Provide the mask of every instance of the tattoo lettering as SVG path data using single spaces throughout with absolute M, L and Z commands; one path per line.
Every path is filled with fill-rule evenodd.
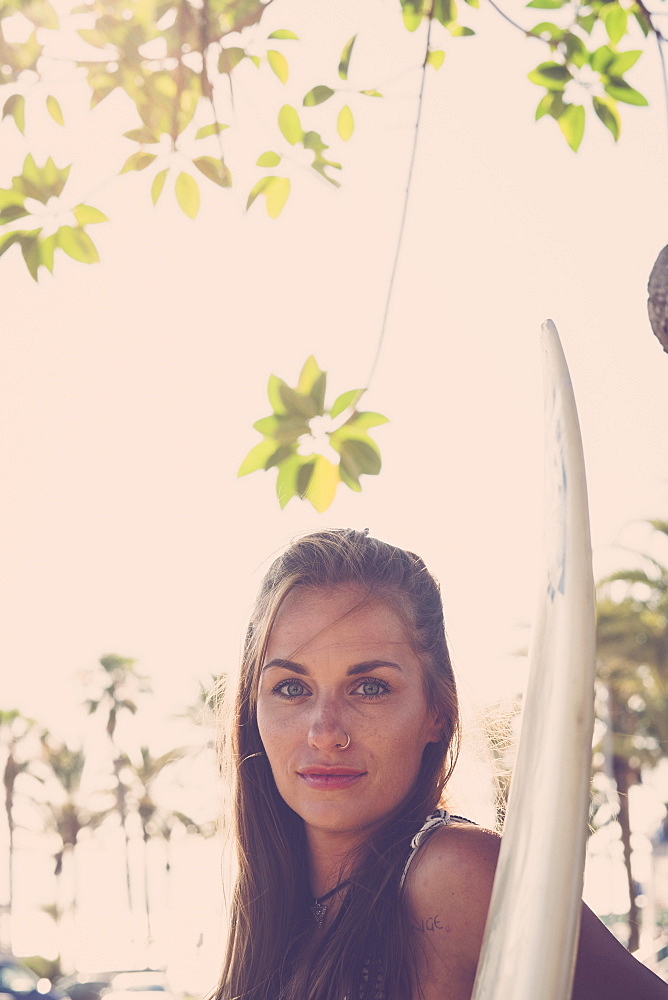
M 429 932 L 433 933 L 443 929 L 443 926 L 439 919 L 439 915 L 438 914 L 432 917 L 424 919 L 415 924 L 415 929 L 423 933 Z

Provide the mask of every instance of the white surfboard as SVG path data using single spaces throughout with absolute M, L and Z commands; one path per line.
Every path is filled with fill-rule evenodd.
M 549 320 L 542 326 L 545 390 L 545 567 L 531 642 L 529 680 L 500 856 L 472 1000 L 567 1000 L 571 993 L 579 924 L 587 832 L 594 709 L 595 643 L 595 605 L 585 472 L 580 431 L 570 377 L 555 325 Z

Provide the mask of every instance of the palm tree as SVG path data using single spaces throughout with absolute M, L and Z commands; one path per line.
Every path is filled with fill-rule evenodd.
M 158 757 L 153 756 L 146 745 L 140 747 L 140 762 L 134 763 L 128 756 L 123 755 L 122 762 L 131 772 L 137 788 L 137 812 L 140 818 L 144 848 L 144 896 L 147 942 L 152 943 L 151 913 L 149 883 L 148 848 L 150 839 L 160 830 L 156 820 L 160 808 L 153 795 L 153 787 L 157 779 L 168 766 L 183 758 L 186 752 L 186 748 L 176 748 Z
M 630 930 L 629 949 L 636 950 L 639 940 L 639 916 L 631 864 L 632 848 L 627 796 L 631 786 L 640 782 L 643 767 L 654 767 L 665 754 L 664 748 L 668 746 L 668 722 L 665 709 L 668 692 L 668 567 L 649 553 L 637 553 L 638 568 L 617 571 L 604 579 L 599 586 L 597 645 L 600 679 L 608 694 L 608 720 L 609 766 L 618 791 L 620 824 L 630 901 L 629 916 Z M 652 520 L 647 523 L 652 527 L 657 544 L 668 540 L 668 521 Z M 621 597 L 613 599 L 614 590 L 621 591 Z
M 17 709 L 7 710 L 0 710 L 0 743 L 4 751 L 4 761 L 3 776 L 5 812 L 8 835 L 7 875 L 8 895 L 4 919 L 0 919 L 0 952 L 11 952 L 11 921 L 14 896 L 14 866 L 15 832 L 14 810 L 17 781 L 21 775 L 31 775 L 31 758 L 21 754 L 21 745 L 31 732 L 35 724 L 33 720 L 23 716 Z
M 113 767 L 116 786 L 116 801 L 125 843 L 126 894 L 128 911 L 132 911 L 131 880 L 129 858 L 129 846 L 130 840 L 127 824 L 128 812 L 126 800 L 127 789 L 122 777 L 122 773 L 126 760 L 117 744 L 116 732 L 119 715 L 124 712 L 132 715 L 136 714 L 138 708 L 136 698 L 138 694 L 150 692 L 150 685 L 147 678 L 135 669 L 136 660 L 114 654 L 109 654 L 100 658 L 99 662 L 102 670 L 97 672 L 97 678 L 101 683 L 101 689 L 95 698 L 86 699 L 85 704 L 89 714 L 103 715 L 105 719 L 105 728 L 113 753 Z
M 59 844 L 54 856 L 55 863 L 56 893 L 55 913 L 60 932 L 60 961 L 63 968 L 71 964 L 63 928 L 63 921 L 66 916 L 74 915 L 78 893 L 75 851 L 81 831 L 85 828 L 95 830 L 113 810 L 113 806 L 92 812 L 81 801 L 80 786 L 86 758 L 82 749 L 71 749 L 67 744 L 60 742 L 55 743 L 49 733 L 45 731 L 41 734 L 42 760 L 46 765 L 50 776 L 56 780 L 58 791 L 50 795 L 45 805 L 48 825 L 58 837 Z
M 202 749 L 215 749 L 217 722 L 217 707 L 225 694 L 226 674 L 212 675 L 207 685 L 198 680 L 199 690 L 194 701 L 186 707 L 185 711 L 177 714 L 176 718 L 186 718 L 197 727 L 204 730 L 207 734 L 206 744 Z

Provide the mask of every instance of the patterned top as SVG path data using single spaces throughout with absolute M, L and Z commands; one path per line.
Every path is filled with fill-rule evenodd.
M 470 823 L 473 822 L 462 816 L 451 814 L 446 809 L 438 809 L 427 817 L 423 825 L 413 838 L 411 842 L 411 850 L 404 867 L 400 881 L 400 891 L 403 887 L 410 867 L 419 850 L 436 829 L 449 825 L 452 820 Z M 380 961 L 369 959 L 362 970 L 355 1000 L 385 1000 L 384 979 L 382 968 Z M 349 993 L 343 1000 L 354 1000 Z M 372 980 L 374 984 L 370 992 L 369 984 Z

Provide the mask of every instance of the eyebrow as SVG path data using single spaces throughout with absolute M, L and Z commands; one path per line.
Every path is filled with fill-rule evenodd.
M 380 659 L 372 659 L 354 665 L 348 668 L 346 672 L 347 676 L 356 676 L 375 669 L 383 667 L 389 667 L 401 671 L 402 669 L 400 665 L 394 662 Z M 295 673 L 306 676 L 310 673 L 304 665 L 287 659 L 276 658 L 265 664 L 262 669 L 263 671 L 274 668 L 281 668 L 290 670 Z

